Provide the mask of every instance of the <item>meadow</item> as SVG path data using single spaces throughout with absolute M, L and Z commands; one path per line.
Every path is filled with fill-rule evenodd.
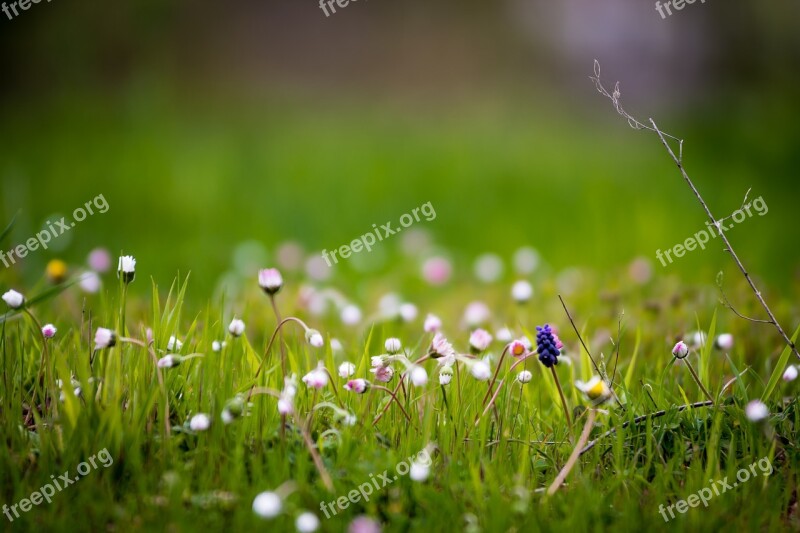
M 797 527 L 797 385 L 783 369 L 790 353 L 771 330 L 739 319 L 718 304 L 715 289 L 683 289 L 636 266 L 609 276 L 630 281 L 612 290 L 605 278 L 588 271 L 560 284 L 532 269 L 531 255 L 521 252 L 515 260 L 518 276 L 531 280 L 534 291 L 498 279 L 479 298 L 470 281 L 439 288 L 434 302 L 409 302 L 374 279 L 364 289 L 367 317 L 360 316 L 348 295 L 315 288 L 274 271 L 254 272 L 238 302 L 212 301 L 198 308 L 188 305 L 191 277 L 177 279 L 168 290 L 137 275 L 144 265 L 112 261 L 103 292 L 85 295 L 67 280 L 29 296 L 23 305 L 6 313 L 2 326 L 2 482 L 7 506 L 29 497 L 62 473 L 79 471 L 76 483 L 14 518 L 6 530 L 71 530 L 77 524 L 91 530 L 238 530 L 265 526 L 285 530 L 360 531 L 461 528 L 467 531 L 639 529 L 789 529 Z M 749 291 L 736 279 L 724 284 L 728 299 L 747 303 Z M 75 319 L 74 327 L 59 320 L 56 333 L 42 326 L 55 309 Z M 543 341 L 535 326 L 549 323 L 558 329 L 554 344 Z M 558 363 L 550 369 L 539 359 L 557 344 Z M 675 359 L 672 345 L 686 339 L 687 359 Z M 112 464 L 87 468 L 103 451 Z M 562 484 L 553 485 L 566 463 L 573 463 Z M 712 399 L 708 400 L 688 369 L 687 361 Z M 559 297 L 561 293 L 578 330 L 574 330 Z M 751 302 L 738 311 L 757 313 Z

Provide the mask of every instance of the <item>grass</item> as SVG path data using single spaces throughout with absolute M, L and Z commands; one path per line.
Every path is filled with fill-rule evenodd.
M 4 503 L 11 505 L 105 449 L 114 464 L 98 468 L 8 525 L 11 530 L 198 530 L 244 530 L 265 526 L 289 531 L 302 509 L 316 513 L 324 531 L 343 531 L 358 514 L 383 522 L 385 531 L 462 529 L 476 531 L 685 529 L 796 530 L 796 493 L 798 476 L 796 383 L 775 382 L 767 401 L 771 414 L 762 424 L 748 421 L 742 407 L 765 392 L 782 344 L 773 332 L 733 318 L 706 289 L 676 291 L 669 279 L 657 278 L 643 285 L 620 283 L 620 273 L 591 277 L 566 300 L 603 373 L 615 376 L 615 390 L 625 408 L 603 405 L 589 439 L 618 428 L 581 456 L 560 490 L 550 497 L 544 494 L 573 451 L 590 407 L 572 383 L 592 377 L 592 367 L 563 313 L 553 281 L 535 275 L 536 297 L 523 307 L 507 301 L 504 283 L 477 293 L 471 284 L 461 282 L 427 295 L 418 291 L 421 316 L 410 323 L 388 317 L 346 328 L 334 314 L 315 316 L 302 303 L 299 284 L 288 282 L 276 299 L 283 316 L 298 316 L 326 336 L 324 348 L 311 348 L 297 324 L 289 323 L 283 329 L 289 369 L 301 378 L 321 361 L 333 376 L 332 384 L 317 392 L 300 383 L 294 405 L 299 417 L 288 417 L 283 431 L 275 397 L 254 395 L 245 415 L 226 426 L 219 417 L 229 401 L 255 385 L 283 390 L 278 344 L 272 346 L 259 379 L 254 376 L 276 324 L 267 297 L 258 289 L 255 276 L 238 301 L 212 301 L 202 308 L 188 307 L 189 278 L 179 278 L 168 292 L 140 276 L 129 286 L 126 309 L 121 309 L 121 292 L 114 282 L 100 295 L 84 297 L 73 287 L 29 306 L 34 316 L 57 324 L 59 332 L 48 344 L 50 357 L 43 359 L 43 340 L 29 315 L 11 312 L 2 325 L 2 359 L 0 477 Z M 488 384 L 473 378 L 463 364 L 449 386 L 439 386 L 435 361 L 424 362 L 430 381 L 425 387 L 409 385 L 397 395 L 413 418 L 410 425 L 396 405 L 373 427 L 371 423 L 388 396 L 375 388 L 362 395 L 346 391 L 336 369 L 346 359 L 356 364 L 356 376 L 371 379 L 369 357 L 383 353 L 384 338 L 399 337 L 412 361 L 426 354 L 432 335 L 421 331 L 425 312 L 437 310 L 457 351 L 467 352 L 468 331 L 459 325 L 464 303 L 479 296 L 492 306 L 491 332 L 504 324 L 531 338 L 535 324 L 558 324 L 569 361 L 556 366 L 575 425 L 568 427 L 551 374 L 533 356 L 523 364 L 535 376 L 526 386 L 508 378 L 492 410 L 475 425 Z M 712 338 L 722 330 L 734 334 L 735 346 L 727 355 L 707 346 L 689 355 L 701 379 L 719 401 L 716 406 L 678 411 L 675 407 L 705 399 L 685 368 L 672 363 L 671 342 L 699 325 Z M 430 445 L 432 461 L 429 478 L 421 483 L 402 476 L 327 520 L 319 505 L 342 497 Z M 170 335 L 183 340 L 181 354 L 203 353 L 173 368 L 158 370 L 147 348 L 126 342 L 97 352 L 90 365 L 96 327 L 119 328 L 124 314 L 128 337 L 145 341 L 151 328 L 156 358 L 164 355 Z M 665 522 L 658 510 L 727 478 L 731 485 L 738 471 L 760 461 L 774 470 L 767 476 L 756 466 L 756 476 Z M 331 409 L 318 409 L 308 420 L 309 433 L 333 482 L 333 492 L 326 489 L 297 425 L 321 402 L 336 404 L 357 417 L 356 426 L 343 425 Z M 293 482 L 281 515 L 266 523 L 250 509 L 255 495 Z M 53 377 L 81 382 L 79 398 L 66 386 L 64 400 L 36 379 L 44 359 Z M 358 302 L 372 310 L 385 282 L 371 278 Z M 190 431 L 187 420 L 201 411 L 212 418 L 208 432 Z M 234 313 L 246 322 L 246 334 L 235 339 L 225 332 Z M 747 302 L 746 288 L 732 282 L 729 297 Z M 489 348 L 495 366 L 503 346 L 495 340 Z M 666 413 L 634 423 L 635 417 L 661 410 Z M 339 338 L 345 351 L 333 352 L 329 340 Z M 212 341 L 225 339 L 223 351 L 213 352 Z M 508 357 L 498 375 L 504 380 L 510 364 Z M 622 334 L 616 334 L 623 306 Z

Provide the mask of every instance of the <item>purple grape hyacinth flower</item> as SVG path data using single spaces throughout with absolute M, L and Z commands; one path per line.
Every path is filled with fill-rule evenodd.
M 542 326 L 537 326 L 536 340 L 538 349 L 539 359 L 541 363 L 550 368 L 557 364 L 560 353 L 558 346 L 560 344 L 554 334 L 549 323 Z

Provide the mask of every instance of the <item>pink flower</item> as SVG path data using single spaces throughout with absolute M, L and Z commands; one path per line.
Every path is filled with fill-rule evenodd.
M 321 389 L 325 387 L 328 383 L 328 374 L 321 366 L 311 371 L 302 378 L 302 381 L 309 387 L 317 389 Z
M 447 282 L 450 278 L 452 271 L 451 263 L 446 259 L 442 257 L 432 257 L 423 263 L 422 272 L 422 276 L 425 281 L 432 285 L 441 285 Z
M 683 341 L 679 341 L 673 348 L 672 353 L 676 358 L 681 359 L 685 358 L 689 354 L 689 349 L 687 345 Z
M 283 284 L 283 279 L 281 273 L 275 268 L 261 269 L 258 274 L 258 281 L 259 285 L 267 294 L 272 295 L 276 294 L 281 288 Z
M 424 331 L 428 333 L 435 332 L 441 329 L 442 325 L 441 319 L 437 316 L 432 314 L 428 314 L 424 322 Z
M 470 336 L 469 342 L 471 347 L 477 352 L 481 352 L 487 349 L 490 344 L 492 340 L 492 336 L 486 330 L 482 329 L 475 329 Z
M 508 350 L 511 355 L 515 357 L 520 357 L 524 355 L 528 351 L 525 345 L 522 341 L 518 340 L 514 340 L 508 345 Z
M 90 253 L 88 257 L 88 264 L 91 270 L 100 273 L 105 273 L 112 267 L 112 258 L 110 253 L 105 248 L 95 248 Z
M 361 515 L 355 518 L 348 526 L 348 533 L 381 533 L 382 529 L 380 524 L 376 521 L 366 516 Z
M 433 338 L 430 349 L 434 354 L 434 358 L 439 357 L 449 358 L 455 356 L 455 351 L 450 343 L 441 333 L 437 333 Z
M 347 382 L 344 386 L 346 390 L 354 392 L 358 394 L 363 394 L 368 389 L 368 384 L 366 380 L 358 378 L 360 379 L 351 380 Z
M 57 331 L 57 330 L 53 324 L 46 324 L 42 329 L 42 333 L 45 338 L 49 339 L 54 337 Z
M 482 302 L 477 301 L 471 303 L 465 308 L 464 319 L 468 326 L 475 327 L 487 322 L 491 313 L 488 307 Z
M 390 366 L 376 366 L 378 367 L 373 367 L 370 371 L 375 374 L 375 379 L 380 382 L 389 382 L 393 378 L 394 372 L 393 368 Z
M 554 338 L 556 348 L 560 350 L 564 347 L 563 343 L 560 339 L 557 334 L 553 333 L 552 332 L 553 340 Z

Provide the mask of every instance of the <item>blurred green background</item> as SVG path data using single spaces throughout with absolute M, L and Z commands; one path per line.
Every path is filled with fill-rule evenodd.
M 768 203 L 769 214 L 748 219 L 728 234 L 748 267 L 776 286 L 796 280 L 798 271 L 797 187 L 800 35 L 796 32 L 798 4 L 697 3 L 663 21 L 649 2 L 569 0 L 552 5 L 514 0 L 498 2 L 355 2 L 327 18 L 314 1 L 241 2 L 225 6 L 204 2 L 68 3 L 38 3 L 12 20 L 0 15 L 3 81 L 0 90 L 0 220 L 20 214 L 8 245 L 22 243 L 57 213 L 64 215 L 102 193 L 111 207 L 107 213 L 93 215 L 54 242 L 51 250 L 33 252 L 4 276 L 7 283 L 35 281 L 53 256 L 79 265 L 96 245 L 133 254 L 139 261 L 139 274 L 167 283 L 178 272 L 192 271 L 193 295 L 203 297 L 231 266 L 233 251 L 243 242 L 256 240 L 271 253 L 279 242 L 295 239 L 312 255 L 346 244 L 360 235 L 429 201 L 437 211 L 435 221 L 418 223 L 455 259 L 456 273 L 467 275 L 476 255 L 492 250 L 507 258 L 520 245 L 533 245 L 556 271 L 577 265 L 605 270 L 621 267 L 640 255 L 652 261 L 656 275 L 677 274 L 692 283 L 712 284 L 714 272 L 732 265 L 719 244 L 688 254 L 666 268 L 655 262 L 655 250 L 671 248 L 704 227 L 704 213 L 654 136 L 631 130 L 588 80 L 596 57 L 609 86 L 621 79 L 624 104 L 639 119 L 656 118 L 661 128 L 685 139 L 685 166 L 718 218 L 737 209 L 746 191 Z M 373 251 L 369 274 L 390 270 L 401 239 L 394 237 Z M 351 261 L 332 269 L 333 280 L 346 279 L 356 265 Z

